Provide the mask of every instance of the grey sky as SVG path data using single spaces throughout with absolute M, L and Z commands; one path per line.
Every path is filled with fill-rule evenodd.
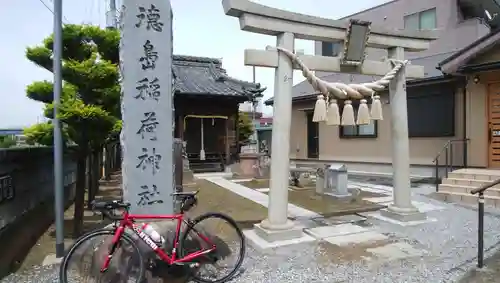
M 52 32 L 53 24 L 52 13 L 38 0 L 6 0 L 0 12 L 0 30 L 5 43 L 1 45 L 0 72 L 0 80 L 1 92 L 0 128 L 11 127 L 23 127 L 36 123 L 41 116 L 42 105 L 27 98 L 25 94 L 26 86 L 36 80 L 52 80 L 52 74 L 37 67 L 24 57 L 25 47 L 39 44 L 41 40 Z M 187 55 L 223 58 L 223 65 L 231 76 L 248 81 L 252 80 L 252 68 L 243 66 L 243 49 L 248 48 L 264 49 L 266 45 L 276 44 L 274 37 L 240 31 L 238 19 L 224 15 L 220 0 L 172 0 L 174 15 L 174 53 Z M 301 13 L 330 18 L 338 18 L 389 1 L 387 0 L 358 0 L 352 1 L 330 0 L 253 0 L 266 5 Z M 109 0 L 64 0 L 65 21 L 71 23 L 90 23 L 105 26 L 105 13 Z M 266 98 L 273 95 L 273 70 L 260 68 L 256 72 L 257 81 L 267 87 Z M 304 49 L 307 54 L 313 54 L 313 42 L 300 40 L 296 42 L 296 49 Z M 294 75 L 294 84 L 304 80 L 297 71 Z M 52 9 L 52 0 L 41 0 Z M 272 110 L 268 108 L 264 111 L 270 114 Z

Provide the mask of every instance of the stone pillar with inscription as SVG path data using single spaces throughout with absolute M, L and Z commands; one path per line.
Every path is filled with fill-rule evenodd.
M 122 99 L 121 104 L 123 124 L 121 139 L 123 158 L 122 168 L 124 200 L 131 203 L 131 212 L 139 214 L 168 214 L 173 212 L 173 199 L 171 195 L 174 189 L 173 140 L 173 110 L 172 37 L 172 13 L 170 1 L 162 0 L 124 0 L 121 11 L 120 28 L 121 32 L 120 53 L 120 63 L 122 79 Z

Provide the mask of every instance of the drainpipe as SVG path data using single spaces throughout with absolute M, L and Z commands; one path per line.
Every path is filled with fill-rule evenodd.
M 464 168 L 467 168 L 468 158 L 468 145 L 467 136 L 468 138 L 467 129 L 467 94 L 468 76 L 465 76 L 465 81 L 463 85 L 463 97 L 462 101 L 463 115 L 463 126 L 462 124 L 463 130 L 463 137 L 464 141 L 463 146 L 463 164 Z

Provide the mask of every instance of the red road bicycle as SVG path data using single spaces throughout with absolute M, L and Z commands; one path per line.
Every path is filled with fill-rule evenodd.
M 197 204 L 196 192 L 184 192 L 172 194 L 181 200 L 181 213 L 173 215 L 141 215 L 129 214 L 130 204 L 118 201 L 98 202 L 93 202 L 93 210 L 101 212 L 103 216 L 116 222 L 113 229 L 105 228 L 88 233 L 76 241 L 62 261 L 60 269 L 60 282 L 64 283 L 73 282 L 82 282 L 82 279 L 68 280 L 68 265 L 75 254 L 78 248 L 98 237 L 107 236 L 112 237 L 109 249 L 98 267 L 101 274 L 106 274 L 117 248 L 127 245 L 137 261 L 135 268 L 135 279 L 131 282 L 144 282 L 146 267 L 152 268 L 151 264 L 162 263 L 169 267 L 174 266 L 188 266 L 191 272 L 190 276 L 193 281 L 200 282 L 222 283 L 229 281 L 237 274 L 245 256 L 245 241 L 241 230 L 233 219 L 223 214 L 217 213 L 209 213 L 199 216 L 192 220 L 188 219 L 184 213 Z M 203 235 L 195 226 L 206 220 L 215 218 L 225 221 L 236 233 L 237 237 L 236 241 L 241 247 L 237 255 L 237 261 L 229 271 L 220 278 L 215 279 L 202 277 L 198 271 L 201 266 L 207 264 L 216 264 L 218 260 L 217 245 L 210 236 Z M 150 219 L 168 219 L 177 221 L 176 230 L 171 253 L 169 256 L 160 243 L 156 242 L 142 229 L 143 225 L 134 223 L 138 220 L 147 220 Z M 152 261 L 145 261 L 144 251 L 140 250 L 136 242 L 124 229 L 129 228 L 155 253 L 157 258 Z M 192 252 L 186 249 L 189 233 L 193 233 L 208 247 Z M 123 278 L 119 279 L 99 280 L 95 282 L 124 282 Z M 120 215 L 114 214 L 115 210 L 123 210 Z M 181 233 L 183 223 L 187 226 Z M 119 261 L 118 265 L 127 265 Z M 75 260 L 82 261 L 76 256 Z M 123 275 L 125 271 L 118 271 Z M 128 278 L 125 282 L 130 282 Z

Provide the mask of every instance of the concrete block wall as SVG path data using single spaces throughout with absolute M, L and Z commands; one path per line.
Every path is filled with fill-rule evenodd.
M 0 193 L 2 196 L 0 199 L 0 230 L 31 209 L 35 207 L 40 203 L 53 198 L 54 192 L 53 152 L 52 148 L 38 147 L 32 147 L 28 148 L 20 148 L 0 150 L 0 180 L 4 180 L 0 185 Z M 66 155 L 63 164 L 64 171 L 65 199 L 72 198 L 72 186 L 76 181 L 76 164 L 72 159 L 70 155 Z
M 53 153 L 52 148 L 37 147 L 0 150 L 0 271 L 0 278 L 15 270 L 28 252 L 38 239 L 54 221 L 54 208 Z M 64 183 L 65 187 L 64 196 L 66 208 L 72 204 L 74 197 L 74 190 L 76 179 L 76 164 L 70 154 L 65 154 L 64 159 Z

